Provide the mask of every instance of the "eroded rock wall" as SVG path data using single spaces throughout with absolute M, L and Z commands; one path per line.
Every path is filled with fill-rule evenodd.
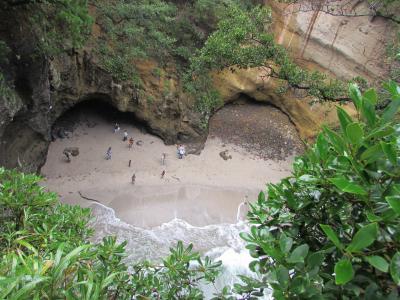
M 276 79 L 269 77 L 265 77 L 265 70 L 256 68 L 247 70 L 241 69 L 234 72 L 227 70 L 214 74 L 214 83 L 225 102 L 230 102 L 236 99 L 243 93 L 259 102 L 271 104 L 285 113 L 296 127 L 301 137 L 307 140 L 312 139 L 319 130 L 322 124 L 333 125 L 336 121 L 336 114 L 335 105 L 330 103 L 318 104 L 311 104 L 310 99 L 301 97 L 293 92 L 289 91 L 283 94 L 278 93 L 277 90 L 281 83 Z M 343 106 L 350 114 L 354 114 L 354 109 L 352 105 Z
M 360 75 L 370 82 L 375 83 L 388 76 L 389 66 L 387 60 L 386 50 L 396 31 L 395 23 L 381 17 L 369 17 L 370 12 L 365 1 L 342 1 L 347 3 L 342 14 L 352 14 L 356 13 L 363 16 L 340 16 L 341 12 L 337 10 L 334 15 L 323 11 L 330 8 L 310 9 L 305 5 L 290 5 L 270 0 L 264 2 L 272 7 L 274 23 L 273 28 L 277 42 L 283 45 L 290 51 L 296 62 L 305 67 L 320 70 L 339 78 L 347 80 Z M 341 6 L 341 1 L 335 1 L 335 5 Z
M 48 144 L 52 137 L 52 126 L 58 117 L 81 101 L 90 100 L 105 101 L 121 111 L 134 113 L 135 119 L 144 123 L 153 133 L 159 135 L 168 145 L 178 140 L 187 141 L 203 142 L 205 137 L 204 129 L 199 126 L 199 118 L 191 109 L 192 103 L 187 98 L 183 98 L 183 94 L 179 86 L 179 81 L 171 71 L 167 77 L 164 72 L 159 76 L 153 75 L 154 63 L 148 62 L 139 62 L 136 66 L 140 73 L 143 83 L 140 90 L 128 82 L 115 82 L 111 75 L 99 67 L 92 53 L 84 50 L 63 54 L 50 60 L 42 59 L 42 68 L 29 67 L 30 72 L 24 71 L 23 85 L 26 92 L 16 87 L 17 98 L 27 99 L 15 104 L 12 112 L 9 108 L 1 119 L 4 129 L 1 137 L 2 143 L 0 150 L 0 164 L 9 167 L 21 167 L 27 171 L 35 171 L 44 164 Z M 26 138 L 31 141 L 31 147 L 26 147 Z

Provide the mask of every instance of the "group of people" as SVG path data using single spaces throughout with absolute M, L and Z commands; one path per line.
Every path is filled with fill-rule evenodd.
M 131 149 L 133 148 L 134 141 L 133 137 L 130 137 L 129 140 L 128 139 L 128 134 L 127 130 L 124 130 L 122 141 L 124 142 L 128 141 L 128 142 L 128 148 Z M 106 160 L 110 160 L 112 156 L 112 147 L 110 146 L 106 152 Z M 116 133 L 120 131 L 120 127 L 118 123 L 115 123 L 114 128 L 114 133 Z
M 128 141 L 128 149 L 132 149 L 134 144 L 134 140 L 132 136 L 130 138 L 126 129 L 125 131 L 124 129 L 122 141 L 124 142 Z M 178 158 L 181 159 L 186 155 L 186 150 L 184 145 L 180 144 L 176 145 Z M 105 159 L 107 160 L 111 160 L 112 156 L 112 148 L 113 147 L 109 146 L 106 152 Z M 72 155 L 70 151 L 64 150 L 63 154 L 65 155 L 68 162 L 71 162 L 71 157 Z M 161 158 L 161 165 L 165 167 L 166 157 L 167 153 L 162 153 Z M 118 133 L 121 129 L 119 124 L 115 122 L 113 129 L 114 133 Z M 132 185 L 133 184 L 135 184 L 136 180 L 136 174 L 134 173 L 131 178 Z M 161 174 L 161 179 L 165 178 L 166 172 L 164 168 Z M 131 165 L 131 160 L 129 160 L 129 168 Z
M 128 149 L 132 149 L 134 142 L 133 136 L 128 139 L 128 134 L 127 130 L 124 130 L 122 141 L 124 142 L 128 141 Z M 186 154 L 186 150 L 184 145 L 180 144 L 181 145 L 177 145 L 177 154 L 179 159 L 182 159 Z M 112 154 L 112 148 L 111 146 L 107 149 L 106 154 L 106 160 L 111 160 Z M 114 133 L 118 133 L 121 129 L 118 123 L 115 123 L 114 128 Z M 166 154 L 167 153 L 162 153 L 161 160 L 161 164 L 165 166 Z M 136 179 L 136 174 L 134 173 L 131 178 L 131 183 L 135 185 Z M 165 169 L 164 169 L 161 174 L 161 179 L 163 179 L 166 173 Z M 131 159 L 129 162 L 129 168 L 131 164 Z

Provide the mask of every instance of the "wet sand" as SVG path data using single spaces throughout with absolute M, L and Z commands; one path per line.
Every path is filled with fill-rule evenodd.
M 224 223 L 235 223 L 237 219 L 237 207 L 248 196 L 249 201 L 255 201 L 259 192 L 264 189 L 266 182 L 276 182 L 290 174 L 292 157 L 282 161 L 264 160 L 248 152 L 240 146 L 223 142 L 217 137 L 209 138 L 201 155 L 189 155 L 182 159 L 177 158 L 175 146 L 167 146 L 157 137 L 143 132 L 132 124 L 121 123 L 121 130 L 117 133 L 113 133 L 113 124 L 108 120 L 94 113 L 85 112 L 85 122 L 80 122 L 69 138 L 58 139 L 50 145 L 46 164 L 42 169 L 42 173 L 46 178 L 44 184 L 48 189 L 58 193 L 62 202 L 70 204 L 78 204 L 84 207 L 90 206 L 93 202 L 81 197 L 94 199 L 107 206 L 113 208 L 120 219 L 130 224 L 144 228 L 151 228 L 176 218 L 182 219 L 195 226 Z M 68 163 L 62 153 L 65 147 L 79 147 L 80 154 Z M 127 143 L 122 141 L 122 137 L 124 129 L 136 140 L 133 149 L 129 149 Z M 233 159 L 225 160 L 218 154 L 226 149 Z M 110 145 L 112 149 L 112 160 L 106 160 L 104 154 Z M 165 167 L 161 163 L 161 153 L 167 153 Z M 136 184 L 131 183 L 132 174 L 136 174 Z M 161 178 L 162 170 L 166 171 L 165 177 Z M 245 213 L 243 209 L 240 213 L 242 219 Z M 131 159 L 131 167 L 127 166 Z

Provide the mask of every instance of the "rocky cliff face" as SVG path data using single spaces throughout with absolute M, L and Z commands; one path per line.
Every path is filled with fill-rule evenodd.
M 191 110 L 191 103 L 183 95 L 179 88 L 179 82 L 172 71 L 168 77 L 162 72 L 160 76 L 153 75 L 154 64 L 150 62 L 140 62 L 136 66 L 140 71 L 143 84 L 140 90 L 128 83 L 118 83 L 106 72 L 99 67 L 93 54 L 85 50 L 61 55 L 50 60 L 42 60 L 42 67 L 31 66 L 24 73 L 23 85 L 26 93 L 16 86 L 17 99 L 22 99 L 13 106 L 13 110 L 7 110 L 8 117 L 1 120 L 3 124 L 2 145 L 0 149 L 0 164 L 12 167 L 19 166 L 26 170 L 32 171 L 44 164 L 48 144 L 54 134 L 52 126 L 58 117 L 81 101 L 93 99 L 106 102 L 121 111 L 126 112 L 132 112 L 137 120 L 144 123 L 153 133 L 158 135 L 167 143 L 173 143 L 178 140 L 200 142 L 205 138 L 204 130 L 199 127 L 199 119 Z
M 340 1 L 336 1 L 332 7 L 323 7 L 311 10 L 308 5 L 289 5 L 269 0 L 264 1 L 272 7 L 274 21 L 273 28 L 277 42 L 285 46 L 291 53 L 298 64 L 310 68 L 317 69 L 343 79 L 350 79 L 357 76 L 361 76 L 373 83 L 378 81 L 388 76 L 389 67 L 386 57 L 386 48 L 395 35 L 396 29 L 394 23 L 381 17 L 368 17 L 369 11 L 364 1 L 347 1 L 340 12 L 335 5 L 340 5 Z M 365 15 L 357 17 L 348 16 L 340 16 L 340 14 L 354 14 Z M 325 11 L 336 8 L 336 11 L 330 14 Z
M 25 171 L 36 171 L 44 164 L 54 122 L 66 111 L 81 101 L 92 99 L 106 102 L 121 111 L 132 112 L 136 119 L 146 124 L 151 131 L 163 138 L 166 143 L 173 143 L 179 140 L 200 143 L 204 142 L 207 132 L 201 125 L 200 117 L 193 109 L 193 99 L 188 98 L 181 89 L 180 81 L 172 67 L 166 68 L 154 75 L 155 63 L 148 61 L 135 62 L 143 83 L 140 89 L 128 82 L 117 82 L 99 66 L 98 59 L 90 47 L 77 51 L 71 51 L 52 58 L 32 57 L 32 43 L 29 39 L 29 29 L 22 24 L 14 26 L 14 19 L 2 12 L 0 16 L 0 38 L 6 41 L 12 49 L 7 68 L 7 79 L 14 82 L 15 96 L 1 99 L 0 104 L 0 164 L 9 167 L 18 167 Z M 379 57 L 381 44 L 389 25 L 382 21 L 371 22 L 367 19 L 348 19 L 318 15 L 315 19 L 312 13 L 300 14 L 288 14 L 280 5 L 274 6 L 276 39 L 289 48 L 300 63 L 307 67 L 312 67 L 326 70 L 339 77 L 346 78 L 361 75 L 369 79 L 376 80 L 385 75 L 387 69 Z M 258 101 L 268 102 L 279 108 L 290 117 L 303 138 L 313 137 L 322 122 L 331 119 L 331 106 L 309 106 L 308 102 L 300 99 L 294 94 L 281 95 L 276 93 L 277 82 L 271 79 L 261 79 L 259 70 L 253 69 L 234 72 L 225 71 L 214 75 L 215 86 L 220 92 L 225 103 L 231 101 L 244 94 Z
M 294 125 L 302 138 L 307 140 L 313 138 L 320 128 L 321 124 L 333 124 L 336 120 L 336 112 L 333 104 L 327 103 L 310 105 L 310 99 L 300 97 L 293 92 L 289 91 L 283 94 L 277 92 L 280 83 L 275 79 L 262 76 L 265 75 L 265 71 L 256 68 L 247 70 L 237 70 L 232 73 L 229 69 L 214 75 L 214 83 L 225 102 L 229 102 L 236 99 L 243 94 L 259 102 L 271 104 L 279 109 L 286 114 Z M 350 104 L 344 107 L 352 114 L 354 110 Z

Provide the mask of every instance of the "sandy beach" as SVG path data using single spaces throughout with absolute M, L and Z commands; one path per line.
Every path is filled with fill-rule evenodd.
M 135 226 L 151 228 L 176 218 L 182 219 L 195 226 L 224 223 L 233 223 L 237 221 L 238 207 L 247 197 L 249 201 L 254 201 L 267 182 L 276 182 L 289 175 L 293 157 L 280 161 L 261 159 L 238 145 L 224 142 L 218 137 L 209 137 L 200 155 L 188 155 L 182 159 L 178 159 L 175 146 L 166 146 L 161 139 L 145 132 L 131 123 L 120 123 L 121 131 L 113 133 L 113 123 L 97 114 L 85 112 L 84 121 L 80 120 L 75 129 L 68 138 L 58 139 L 50 145 L 47 161 L 41 172 L 45 178 L 44 185 L 50 190 L 58 193 L 62 202 L 70 204 L 77 204 L 86 207 L 94 203 L 84 198 L 94 199 L 107 206 L 113 208 L 120 219 Z M 79 147 L 80 154 L 69 163 L 62 153 L 65 147 Z M 134 147 L 129 150 L 128 143 L 122 141 L 124 129 L 135 139 Z M 108 146 L 112 146 L 112 160 L 105 160 L 105 154 Z M 225 160 L 220 156 L 220 152 L 227 150 L 232 159 Z M 166 153 L 165 165 L 161 164 L 161 153 Z M 137 175 L 135 184 L 130 183 L 133 174 Z M 239 217 L 243 217 L 246 211 L 241 211 Z M 165 177 L 161 178 L 162 171 L 165 170 Z

